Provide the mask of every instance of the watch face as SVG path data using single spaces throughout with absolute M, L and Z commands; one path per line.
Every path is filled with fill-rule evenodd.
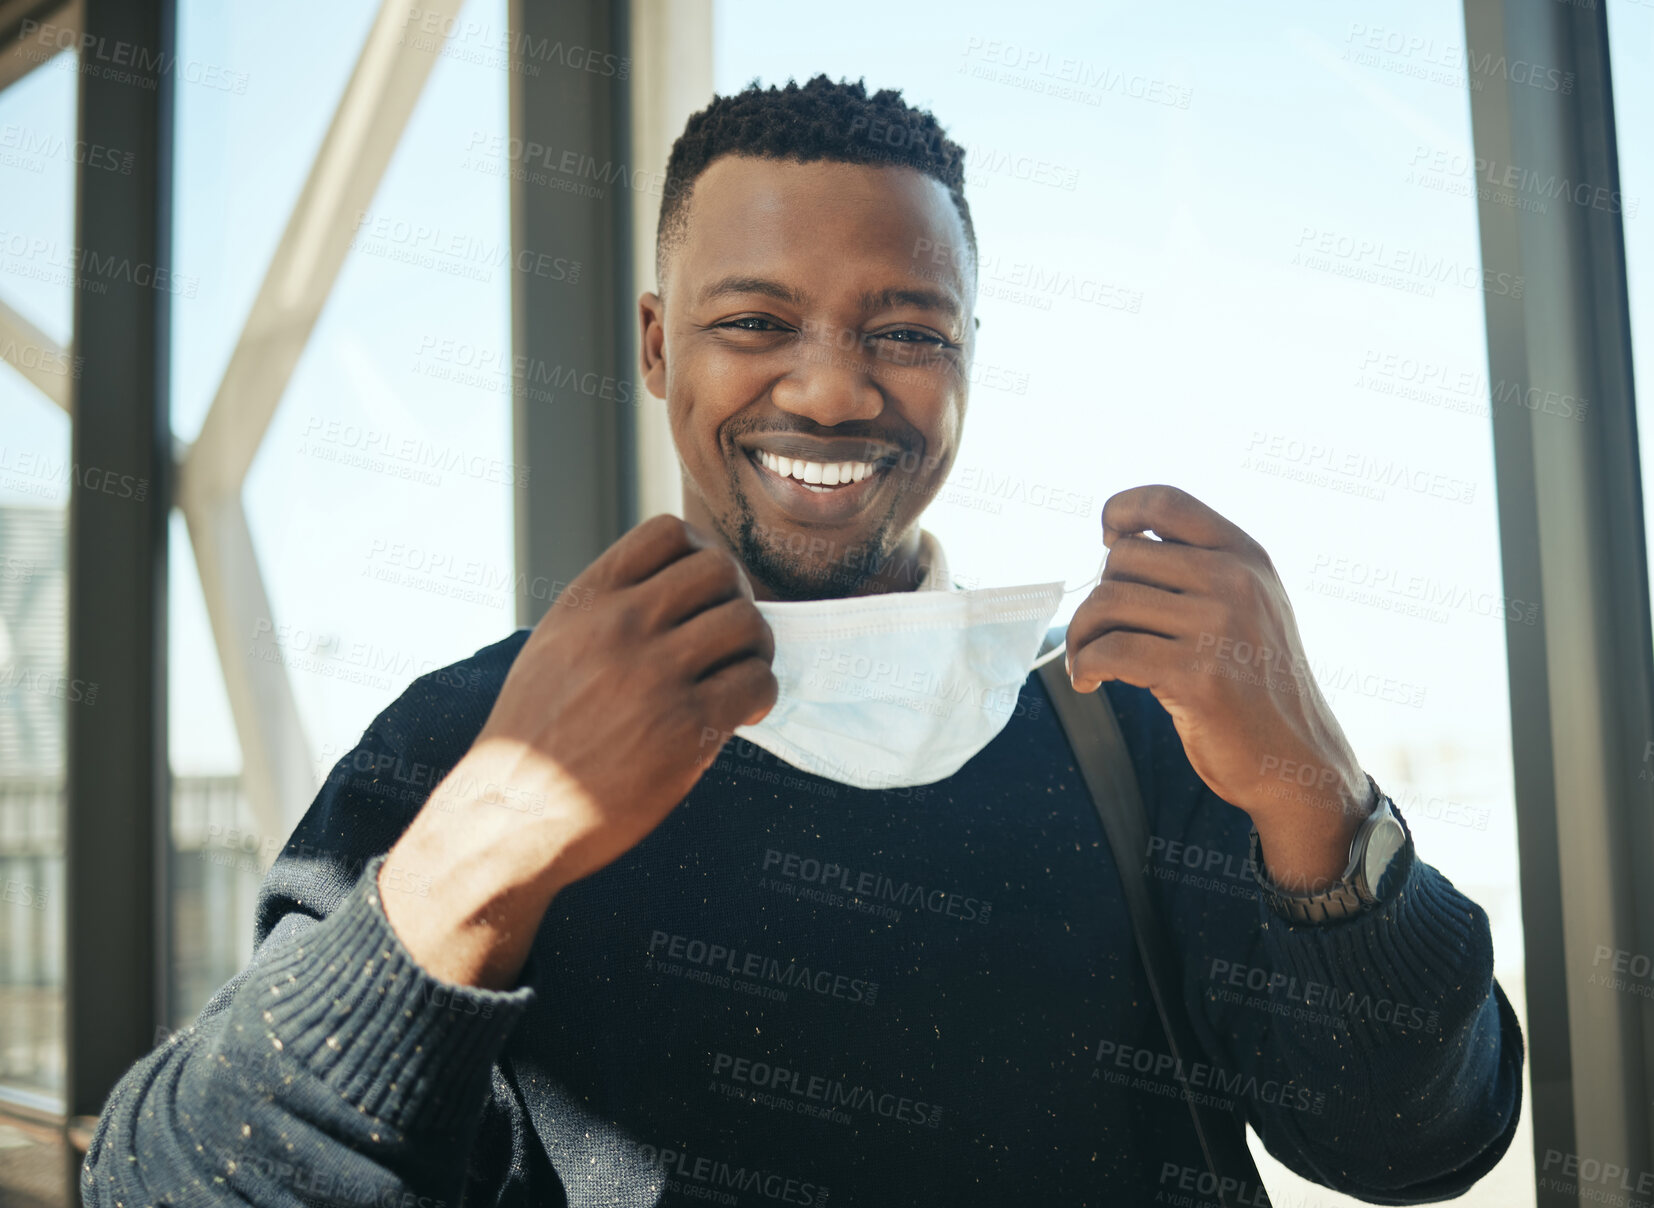
M 1381 879 L 1394 857 L 1405 846 L 1406 834 L 1401 823 L 1391 815 L 1378 821 L 1371 834 L 1364 854 L 1363 869 L 1367 887 L 1374 895 L 1378 893 Z

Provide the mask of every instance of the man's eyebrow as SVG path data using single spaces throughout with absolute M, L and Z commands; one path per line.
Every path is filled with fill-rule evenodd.
M 867 292 L 861 295 L 859 302 L 863 312 L 881 311 L 905 305 L 942 312 L 954 320 L 960 319 L 962 307 L 952 294 L 944 291 L 925 287 L 906 287 Z
M 858 299 L 859 307 L 865 312 L 885 310 L 904 305 L 939 311 L 956 320 L 962 315 L 962 307 L 952 294 L 942 290 L 925 287 L 893 287 L 864 293 Z M 699 299 L 701 304 L 730 295 L 758 295 L 770 297 L 797 307 L 805 306 L 808 300 L 801 292 L 780 281 L 749 275 L 731 275 L 711 283 L 701 291 Z
M 770 279 L 745 275 L 731 275 L 712 283 L 700 292 L 699 303 L 704 304 L 722 296 L 745 294 L 756 294 L 771 297 L 795 306 L 803 306 L 806 300 L 802 294 L 784 283 Z

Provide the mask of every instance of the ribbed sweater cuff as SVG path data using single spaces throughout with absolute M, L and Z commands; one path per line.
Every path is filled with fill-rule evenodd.
M 1464 1024 L 1491 992 L 1492 943 L 1486 914 L 1429 865 L 1415 858 L 1403 882 L 1369 911 L 1346 921 L 1296 924 L 1262 904 L 1265 942 L 1274 968 L 1295 979 L 1297 1000 L 1348 1026 L 1352 1035 L 1373 1044 L 1400 1037 L 1438 1042 Z
M 377 884 L 383 854 L 369 863 L 348 898 L 338 909 L 253 971 L 236 1004 L 250 1006 L 278 1065 L 319 1079 L 355 1108 L 393 1132 L 382 1140 L 393 1143 L 466 1132 L 475 1125 L 491 1087 L 491 1068 L 515 1022 L 535 998 L 526 984 L 505 992 L 444 983 L 425 972 L 403 946 L 385 916 Z

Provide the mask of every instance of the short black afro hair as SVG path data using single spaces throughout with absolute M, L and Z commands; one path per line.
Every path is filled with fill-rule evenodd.
M 882 89 L 870 96 L 863 82 L 832 81 L 823 73 L 801 86 L 790 79 L 784 88 L 763 88 L 756 79 L 739 93 L 716 97 L 706 108 L 691 116 L 670 150 L 657 232 L 657 280 L 664 287 L 665 254 L 682 236 L 694 182 L 716 158 L 729 154 L 780 159 L 908 166 L 944 184 L 961 218 L 973 259 L 976 252 L 975 234 L 964 192 L 964 148 L 948 139 L 932 113 L 907 105 L 898 89 Z

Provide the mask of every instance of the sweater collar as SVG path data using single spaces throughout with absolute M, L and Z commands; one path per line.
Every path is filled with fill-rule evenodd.
M 954 591 L 958 589 L 952 578 L 943 548 L 935 535 L 927 530 L 920 529 L 918 558 L 921 574 L 917 590 Z

